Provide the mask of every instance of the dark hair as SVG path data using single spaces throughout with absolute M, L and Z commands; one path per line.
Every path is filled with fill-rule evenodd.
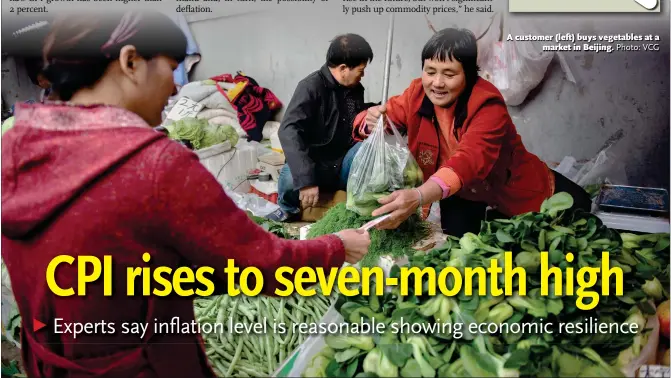
M 476 36 L 469 30 L 463 29 L 446 28 L 435 33 L 424 46 L 421 55 L 422 69 L 426 60 L 437 60 L 443 62 L 453 59 L 461 63 L 465 74 L 466 81 L 466 85 L 464 90 L 457 100 L 455 111 L 454 132 L 456 137 L 457 131 L 463 124 L 468 116 L 467 111 L 467 106 L 472 90 L 479 78 L 478 73 L 480 69 L 477 63 L 478 53 Z
M 24 59 L 24 67 L 25 65 L 27 75 L 31 81 L 34 85 L 39 86 L 39 82 L 38 78 L 40 74 L 43 74 L 44 63 L 42 58 L 36 57 L 28 57 Z
M 58 93 L 61 100 L 68 101 L 79 90 L 92 87 L 104 74 L 110 63 L 118 59 L 121 48 L 126 45 L 134 45 L 140 56 L 148 60 L 161 55 L 173 58 L 179 62 L 183 61 L 186 54 L 187 42 L 186 37 L 176 23 L 162 13 L 136 12 L 107 15 L 66 15 L 55 20 L 48 35 L 44 41 L 43 47 L 44 75 L 51 84 L 54 91 Z
M 365 63 L 370 63 L 373 59 L 373 52 L 371 47 L 367 41 L 361 36 L 356 34 L 350 33 L 338 36 L 331 41 L 329 48 L 327 52 L 326 60 L 329 67 L 335 67 L 344 64 L 349 68 L 353 68 Z

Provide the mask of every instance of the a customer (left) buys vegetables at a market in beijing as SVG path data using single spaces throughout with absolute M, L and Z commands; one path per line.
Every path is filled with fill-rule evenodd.
M 535 155 L 526 150 L 509 114 L 503 97 L 495 86 L 478 75 L 478 49 L 476 39 L 471 31 L 460 29 L 443 29 L 432 36 L 424 47 L 421 55 L 422 73 L 401 95 L 391 97 L 385 105 L 371 107 L 360 113 L 355 120 L 353 133 L 356 140 L 365 139 L 376 125 L 381 116 L 406 133 L 410 150 L 422 170 L 425 183 L 418 188 L 399 190 L 379 200 L 382 206 L 372 213 L 373 217 L 391 213 L 389 218 L 377 226 L 381 229 L 395 229 L 420 207 L 440 201 L 441 225 L 444 232 L 459 237 L 468 232 L 478 233 L 488 205 L 496 210 L 486 217 L 493 219 L 509 217 L 540 209 L 542 202 L 556 193 L 566 192 L 573 197 L 575 207 L 589 212 L 591 208 L 590 196 L 583 188 L 551 169 Z
M 14 127 L 4 134 L 2 152 L 2 255 L 23 322 L 20 338 L 25 371 L 30 378 L 51 377 L 213 377 L 198 333 L 151 334 L 151 326 L 141 338 L 136 334 L 94 332 L 77 335 L 54 332 L 53 320 L 60 317 L 65 323 L 144 322 L 177 317 L 186 324 L 194 321 L 193 297 L 142 295 L 141 287 L 130 297 L 126 291 L 126 267 L 213 267 L 220 288 L 225 288 L 227 262 L 232 258 L 237 268 L 256 267 L 264 274 L 264 295 L 275 292 L 275 270 L 281 267 L 331 268 L 358 262 L 367 252 L 371 240 L 365 231 L 351 230 L 306 241 L 285 240 L 263 230 L 227 196 L 221 184 L 205 169 L 194 153 L 151 127 L 162 123 L 161 113 L 174 89 L 173 72 L 184 58 L 187 43 L 185 35 L 171 19 L 162 14 L 128 13 L 116 15 L 65 15 L 55 20 L 42 48 L 46 65 L 44 73 L 63 103 L 17 104 Z M 104 296 L 105 279 L 86 285 L 86 295 L 57 296 L 48 286 L 44 276 L 50 262 L 58 255 L 112 257 L 114 266 L 110 280 L 114 289 L 111 296 Z M 62 288 L 78 287 L 77 264 L 63 264 L 56 271 L 56 280 Z M 34 332 L 32 319 L 50 323 L 49 327 Z M 142 258 L 148 252 L 149 263 Z

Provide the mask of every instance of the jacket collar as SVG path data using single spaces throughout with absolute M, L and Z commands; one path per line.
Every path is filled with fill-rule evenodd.
M 326 84 L 329 88 L 333 89 L 338 88 L 339 84 L 335 79 L 332 74 L 327 64 L 324 64 L 320 70 L 320 72 L 324 79 Z
M 432 119 L 435 115 L 435 111 L 433 103 L 430 100 L 426 94 L 423 97 L 421 104 L 418 111 L 418 114 L 425 118 Z
M 350 88 L 346 87 L 337 82 L 330 70 L 327 64 L 324 64 L 319 71 L 324 80 L 327 87 L 331 89 L 354 90 L 359 90 L 363 91 L 364 89 L 363 85 L 359 82 L 356 87 Z

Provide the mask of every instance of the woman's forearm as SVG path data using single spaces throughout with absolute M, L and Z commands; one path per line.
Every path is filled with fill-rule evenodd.
M 454 194 L 461 189 L 461 181 L 454 171 L 448 168 L 441 168 L 422 185 L 418 189 L 419 193 L 421 193 L 421 205 L 431 204 Z
M 426 182 L 417 189 L 421 194 L 420 206 L 431 204 L 440 200 L 443 198 L 443 188 L 436 182 L 432 180 L 429 180 Z

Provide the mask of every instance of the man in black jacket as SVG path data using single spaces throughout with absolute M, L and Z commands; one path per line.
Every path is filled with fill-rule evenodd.
M 360 145 L 355 143 L 352 137 L 352 126 L 355 116 L 361 111 L 376 104 L 364 104 L 364 88 L 360 82 L 366 67 L 373 59 L 372 48 L 364 38 L 355 34 L 339 35 L 332 41 L 328 50 L 324 66 L 300 81 L 287 108 L 279 130 L 279 138 L 288 163 L 281 170 L 278 182 L 278 203 L 281 209 L 267 217 L 279 221 L 288 221 L 296 219 L 301 209 L 316 205 L 321 191 L 334 191 L 346 189 L 346 185 L 351 163 Z

